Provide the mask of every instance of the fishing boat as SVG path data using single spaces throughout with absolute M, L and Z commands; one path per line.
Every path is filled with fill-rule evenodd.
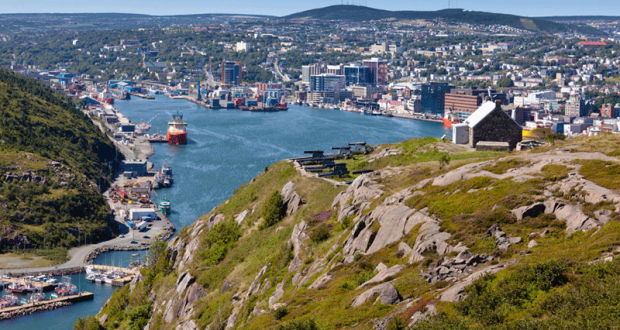
M 4 308 L 16 306 L 20 305 L 21 302 L 20 302 L 19 298 L 12 294 L 4 294 L 0 300 L 0 308 Z
M 170 212 L 170 201 L 166 199 L 161 199 L 158 205 L 159 210 L 165 215 L 168 215 Z

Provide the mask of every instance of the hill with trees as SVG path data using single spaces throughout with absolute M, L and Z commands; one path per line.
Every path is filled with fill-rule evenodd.
M 376 9 L 363 6 L 349 5 L 336 5 L 327 7 L 309 10 L 282 17 L 286 19 L 299 19 L 303 18 L 327 20 L 344 20 L 363 21 L 387 19 L 412 20 L 444 20 L 450 22 L 455 22 L 472 24 L 495 25 L 505 25 L 520 29 L 544 33 L 548 33 L 565 32 L 574 30 L 594 34 L 601 34 L 602 32 L 593 28 L 559 23 L 544 19 L 505 14 L 482 12 L 459 9 L 447 9 L 435 11 L 392 11 Z
M 84 243 L 91 243 L 111 238 L 116 229 L 109 224 L 109 208 L 100 191 L 108 186 L 122 157 L 116 155 L 115 146 L 91 121 L 72 100 L 33 79 L 24 77 L 5 69 L 0 69 L 0 209 L 0 223 L 2 227 L 0 234 L 0 253 L 17 249 L 64 249 Z

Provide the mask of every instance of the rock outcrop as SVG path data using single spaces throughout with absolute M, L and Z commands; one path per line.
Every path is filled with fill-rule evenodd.
M 283 198 L 283 203 L 287 210 L 285 215 L 289 216 L 296 213 L 299 209 L 303 202 L 301 198 L 294 190 L 296 186 L 293 182 L 289 182 L 281 189 L 281 194 Z

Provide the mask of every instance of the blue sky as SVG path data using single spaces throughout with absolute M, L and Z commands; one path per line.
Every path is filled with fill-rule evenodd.
M 620 16 L 620 0 L 514 0 L 510 1 L 502 0 L 427 0 L 352 0 L 332 1 L 320 0 L 306 1 L 284 0 L 167 0 L 101 0 L 97 1 L 89 0 L 0 0 L 0 13 L 65 13 L 102 12 L 137 13 L 155 15 L 196 14 L 209 13 L 228 13 L 259 14 L 281 16 L 297 12 L 336 4 L 347 3 L 389 10 L 437 10 L 447 8 L 449 1 L 452 8 L 462 8 L 481 11 L 515 14 L 526 16 L 603 15 Z

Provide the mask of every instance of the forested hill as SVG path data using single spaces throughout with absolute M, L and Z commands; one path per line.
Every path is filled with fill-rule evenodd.
M 92 242 L 111 237 L 112 233 L 108 228 L 108 207 L 98 188 L 107 186 L 117 162 L 111 172 L 106 161 L 114 161 L 116 153 L 114 145 L 76 106 L 71 100 L 33 79 L 27 78 L 5 69 L 0 69 L 0 208 L 0 223 L 3 227 L 0 238 L 0 252 L 16 247 L 39 248 L 70 247 L 78 244 L 78 235 L 81 242 Z
M 504 25 L 527 30 L 546 33 L 566 32 L 575 30 L 587 33 L 600 34 L 601 32 L 592 28 L 554 22 L 547 20 L 536 18 L 505 14 L 482 12 L 459 9 L 447 9 L 435 11 L 392 11 L 376 9 L 363 6 L 347 5 L 337 5 L 309 10 L 282 17 L 287 19 L 306 18 L 332 20 L 345 20 L 362 21 L 386 19 L 391 18 L 405 20 L 428 20 L 439 19 L 453 22 L 457 22 L 470 24 L 499 25 Z

